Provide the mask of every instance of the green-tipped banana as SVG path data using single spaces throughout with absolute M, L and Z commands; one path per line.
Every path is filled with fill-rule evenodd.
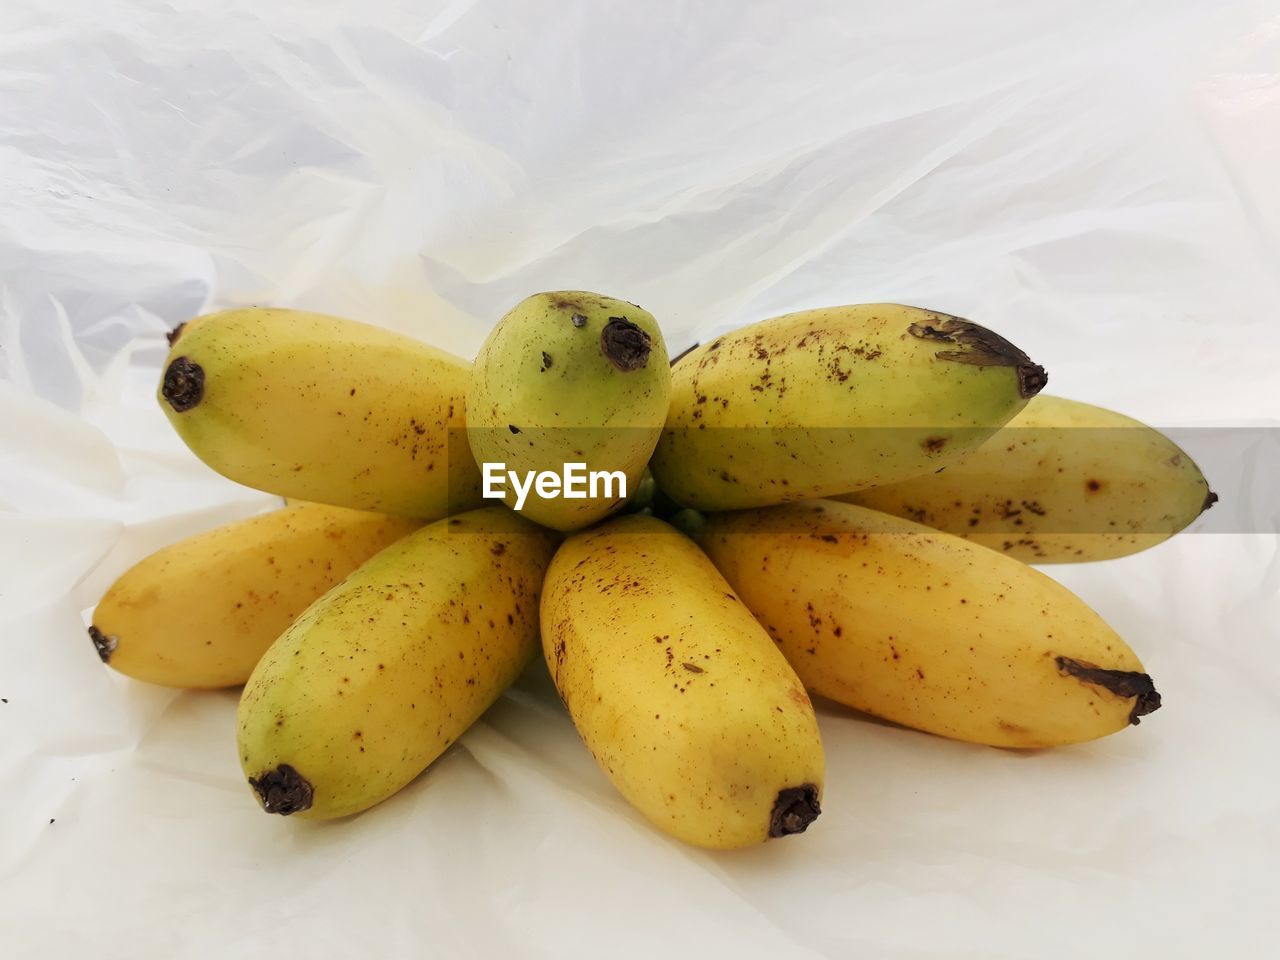
M 269 648 L 245 686 L 238 712 L 238 747 L 243 769 L 266 812 L 324 819 L 355 813 L 383 801 L 411 781 L 471 725 L 517 676 L 538 649 L 538 604 L 543 575 L 555 548 L 556 536 L 500 507 L 489 507 L 428 525 L 378 554 L 317 601 Z
M 1217 499 L 1191 457 L 1158 431 L 1121 414 L 1079 402 L 1040 395 L 977 451 L 941 472 L 836 498 L 901 516 L 966 538 L 1030 563 L 1080 562 L 1125 556 L 1161 543 L 1188 525 Z
M 812 310 L 767 320 L 723 336 L 690 352 L 674 366 L 671 411 L 650 467 L 660 487 L 681 504 L 698 509 L 726 510 L 839 494 L 934 471 L 975 449 L 1045 385 L 1046 373 L 1010 342 L 977 324 L 950 315 L 897 304 L 868 304 Z
M 480 505 L 479 475 L 465 440 L 465 393 L 470 364 L 433 347 L 379 328 L 339 318 L 293 310 L 253 308 L 206 315 L 183 326 L 174 338 L 159 393 L 160 403 L 182 439 L 208 465 L 235 481 L 282 496 L 360 509 L 432 519 Z
M 468 436 L 476 461 L 493 466 L 506 502 L 533 520 L 559 530 L 575 530 L 602 518 L 633 494 L 664 424 L 669 403 L 670 377 L 666 348 L 657 323 L 647 311 L 626 302 L 580 290 L 536 294 L 522 301 L 499 322 L 477 355 L 468 393 Z M 582 464 L 584 496 L 572 499 L 565 490 L 546 497 L 527 484 L 537 472 L 564 475 L 566 463 Z

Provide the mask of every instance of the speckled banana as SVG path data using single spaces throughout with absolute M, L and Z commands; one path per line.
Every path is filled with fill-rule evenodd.
M 622 479 L 607 489 L 600 483 L 582 499 L 539 496 L 535 488 L 521 498 L 507 483 L 505 501 L 531 519 L 558 530 L 574 530 L 601 519 L 630 496 L 645 469 L 667 416 L 670 390 L 669 361 L 661 332 L 652 314 L 630 303 L 584 291 L 561 291 L 531 295 L 504 316 L 483 345 L 473 367 L 468 396 L 468 434 L 472 451 L 478 463 L 500 463 L 521 477 L 533 472 L 563 473 L 565 463 L 582 463 L 586 474 L 618 471 Z
M 100 658 L 112 668 L 135 679 L 173 687 L 212 688 L 243 684 L 266 649 L 304 609 L 366 559 L 418 527 L 418 521 L 319 505 L 298 504 L 198 534 L 155 552 L 128 570 L 111 586 L 95 610 L 89 633 Z
M 175 334 L 159 391 L 160 404 L 184 442 L 209 466 L 233 480 L 279 495 L 366 510 L 432 519 L 480 505 L 479 475 L 465 440 L 464 405 L 470 364 L 427 345 L 383 329 L 335 317 L 284 309 L 251 308 L 206 315 L 186 324 Z
M 860 506 L 827 500 L 710 516 L 700 534 L 700 544 L 767 630 L 810 690 L 862 711 L 942 736 L 1005 747 L 1044 747 L 1090 740 L 1119 731 L 1160 706 L 1160 698 L 1137 656 L 1107 624 L 1072 593 L 1034 568 L 960 538 Z
M 544 573 L 557 537 L 502 507 L 489 507 L 430 524 L 379 553 L 309 607 L 266 652 L 245 687 L 238 711 L 238 747 L 242 768 L 266 812 L 324 819 L 355 813 L 383 801 L 411 781 L 467 729 L 509 685 L 537 651 L 538 596 Z
M 680 504 L 699 509 L 735 509 L 831 495 L 929 473 L 971 451 L 1020 410 L 1046 384 L 1045 372 L 1009 341 L 969 321 L 938 312 L 894 304 L 867 304 L 811 310 L 764 321 L 724 335 L 690 352 L 674 366 L 670 415 L 650 466 L 660 487 Z
M 682 841 L 713 848 L 741 847 L 804 830 L 817 815 L 825 768 L 815 715 L 803 687 L 767 635 L 692 541 L 655 518 L 632 514 L 571 537 L 554 557 L 545 582 L 541 610 L 543 651 L 557 687 L 587 747 L 621 793 L 654 824 Z
M 1041 394 L 979 449 L 942 471 L 836 498 L 902 516 L 963 537 L 1030 563 L 1078 562 L 1122 557 L 1159 544 L 1191 523 L 1217 499 L 1194 461 L 1166 436 L 1136 420 L 1096 406 Z

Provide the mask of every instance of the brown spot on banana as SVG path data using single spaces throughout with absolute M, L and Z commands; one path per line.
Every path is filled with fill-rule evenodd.
M 939 436 L 930 436 L 921 443 L 923 448 L 928 454 L 933 454 L 941 452 L 947 444 L 947 438 Z
M 586 312 L 592 306 L 599 306 L 603 302 L 600 297 L 589 292 L 583 291 L 568 291 L 556 295 L 551 301 L 550 305 L 552 309 L 560 311 L 574 310 L 576 314 L 570 318 L 576 328 L 586 324 L 586 317 L 582 316 L 582 323 L 578 323 L 578 314 Z

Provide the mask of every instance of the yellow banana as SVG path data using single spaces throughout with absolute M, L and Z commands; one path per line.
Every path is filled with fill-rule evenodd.
M 268 649 L 245 686 L 238 712 L 238 749 L 243 770 L 266 812 L 322 819 L 355 813 L 385 800 L 416 777 L 485 711 L 536 653 L 538 596 L 545 568 L 555 548 L 555 535 L 498 506 L 432 523 L 383 550 L 314 603 Z
M 366 559 L 419 526 L 417 521 L 319 505 L 299 504 L 204 532 L 157 551 L 124 573 L 110 588 L 96 607 L 89 632 L 100 658 L 112 668 L 135 679 L 173 687 L 212 688 L 244 684 L 261 655 L 302 610 Z
M 1160 706 L 1160 698 L 1137 656 L 1101 618 L 1065 588 L 1033 568 L 965 540 L 859 506 L 828 500 L 710 516 L 699 537 L 703 548 L 772 636 L 806 685 L 815 692 L 868 713 L 942 736 L 1005 747 L 1042 747 L 1091 740 L 1122 729 Z
M 1009 341 L 969 321 L 932 311 L 894 304 L 869 304 L 813 310 L 770 319 L 725 335 L 690 352 L 673 367 L 671 411 L 650 466 L 660 487 L 680 504 L 699 509 L 726 510 L 827 496 L 934 471 L 977 447 L 1044 386 L 1046 373 Z
M 202 316 L 182 327 L 174 337 L 159 394 L 162 407 L 184 442 L 209 466 L 233 480 L 283 496 L 367 510 L 432 519 L 479 505 L 479 475 L 465 440 L 464 407 L 469 363 L 432 347 L 379 328 L 334 317 L 292 310 L 251 308 Z
M 980 448 L 941 472 L 864 490 L 836 498 L 908 518 L 963 537 L 1030 563 L 1078 562 L 1121 557 L 1155 546 L 1187 526 L 1217 499 L 1194 461 L 1169 439 L 1141 422 L 1099 407 L 1041 394 Z
M 802 686 L 768 637 L 693 542 L 655 518 L 633 515 L 619 518 L 568 539 L 554 558 L 545 580 L 541 611 L 543 651 L 557 687 L 586 745 L 621 793 L 654 824 L 682 841 L 713 848 L 741 847 L 804 830 L 818 814 L 824 767 L 816 717 Z
M 632 304 L 580 290 L 537 294 L 524 300 L 504 317 L 483 345 L 473 369 L 467 401 L 469 441 L 479 463 L 501 464 L 515 475 L 503 485 L 506 502 L 534 521 L 561 530 L 575 530 L 603 518 L 631 495 L 640 480 L 666 418 L 670 391 L 669 362 L 661 331 L 650 313 Z M 566 463 L 582 463 L 584 497 L 541 496 L 528 478 L 539 472 L 563 473 Z M 600 479 L 594 491 L 586 485 L 592 474 L 618 473 L 608 486 Z M 523 492 L 515 488 L 525 478 Z

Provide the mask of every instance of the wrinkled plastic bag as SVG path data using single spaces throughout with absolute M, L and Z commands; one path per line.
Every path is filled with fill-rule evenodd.
M 1099 610 L 1142 655 L 1166 701 L 1141 727 L 1091 745 L 1022 754 L 943 741 L 820 706 L 829 770 L 824 813 L 805 836 L 730 855 L 691 850 L 648 828 L 596 770 L 538 664 L 426 775 L 380 808 L 341 823 L 311 824 L 262 816 L 240 776 L 232 736 L 236 692 L 180 693 L 133 683 L 102 668 L 83 632 L 86 614 L 115 576 L 162 544 L 278 503 L 210 473 L 173 436 L 153 399 L 167 328 L 204 310 L 259 302 L 315 309 L 383 324 L 469 357 L 502 312 L 536 289 L 593 288 L 641 303 L 662 321 L 673 352 L 717 332 L 788 309 L 894 299 L 970 316 L 1008 336 L 1050 369 L 1050 392 L 1101 403 L 1162 426 L 1276 425 L 1280 355 L 1280 10 L 1271 2 L 902 3 L 358 3 L 10 2 L 0 10 L 0 894 L 0 942 L 11 957 L 538 956 L 922 957 L 1259 956 L 1270 941 L 1280 837 L 1280 565 L 1274 533 L 1186 534 L 1151 552 L 1107 564 L 1049 570 Z

